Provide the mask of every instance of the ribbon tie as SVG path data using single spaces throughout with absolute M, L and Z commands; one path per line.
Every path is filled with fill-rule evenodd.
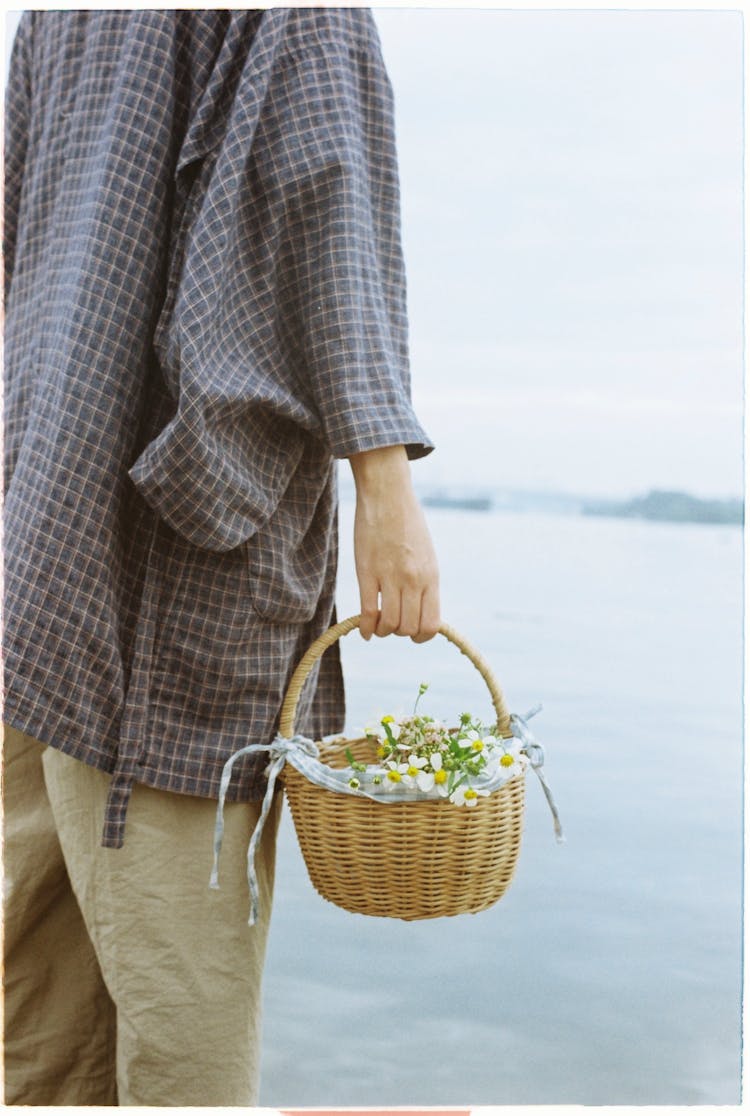
M 255 867 L 255 855 L 272 802 L 277 779 L 289 756 L 301 754 L 317 760 L 318 752 L 317 746 L 305 737 L 297 736 L 287 739 L 279 735 L 270 745 L 251 744 L 235 752 L 226 762 L 222 772 L 214 834 L 214 857 L 209 887 L 218 891 L 218 862 L 223 839 L 224 827 L 223 811 L 226 795 L 235 761 L 245 755 L 268 752 L 270 761 L 265 773 L 267 777 L 267 786 L 262 805 L 261 813 L 252 835 L 247 852 L 247 875 L 251 902 L 248 923 L 251 927 L 257 921 L 259 902 L 259 892 Z
M 510 725 L 513 736 L 522 742 L 521 750 L 527 757 L 540 782 L 552 814 L 555 836 L 558 843 L 564 843 L 565 839 L 556 805 L 542 769 L 545 757 L 543 748 L 533 735 L 526 722 L 543 708 L 540 702 L 532 708 L 523 716 L 516 714 L 510 714 Z

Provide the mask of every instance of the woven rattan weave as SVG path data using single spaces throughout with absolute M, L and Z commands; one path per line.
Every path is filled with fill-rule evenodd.
M 444 799 L 394 803 L 381 803 L 317 787 L 287 762 L 283 779 L 302 854 L 314 887 L 324 898 L 351 912 L 410 920 L 425 919 L 484 910 L 499 900 L 511 882 L 519 853 L 524 801 L 524 775 L 516 776 L 471 808 L 458 807 Z M 316 661 L 333 642 L 358 627 L 358 615 L 336 624 L 312 644 L 293 674 L 281 713 L 280 730 L 284 737 L 293 736 L 296 707 L 303 686 Z M 501 735 L 510 736 L 509 716 L 503 697 L 486 661 L 451 628 L 443 624 L 439 632 L 469 658 L 488 686 Z M 320 744 L 320 761 L 332 768 L 347 767 L 346 747 L 362 762 L 377 762 L 373 744 L 366 739 L 341 739 Z

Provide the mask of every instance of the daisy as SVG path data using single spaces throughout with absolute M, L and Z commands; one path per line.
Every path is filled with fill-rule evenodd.
M 497 741 L 495 737 L 489 734 L 484 736 L 476 730 L 472 729 L 466 735 L 462 741 L 471 747 L 474 752 L 481 753 L 485 753 L 497 745 Z
M 479 797 L 484 797 L 489 795 L 489 791 L 478 789 L 466 785 L 462 785 L 455 789 L 450 796 L 450 801 L 456 805 L 464 805 L 468 807 L 475 807 Z
M 366 736 L 372 738 L 376 738 L 382 741 L 387 740 L 390 732 L 390 736 L 395 740 L 397 740 L 402 727 L 395 718 L 390 714 L 386 714 L 376 720 L 369 722 L 365 727 L 364 731 Z
M 521 744 L 505 745 L 503 742 L 503 752 L 498 756 L 496 760 L 500 773 L 507 779 L 523 773 L 528 761 L 526 757 L 521 751 Z
M 443 767 L 443 759 L 440 753 L 433 753 L 429 759 L 430 770 L 421 770 L 415 779 L 420 790 L 426 793 L 432 791 L 435 786 L 440 795 L 445 797 L 448 793 L 447 788 L 448 773 Z
M 393 790 L 401 784 L 409 766 L 405 763 L 400 764 L 396 761 L 388 761 L 383 782 L 384 787 L 388 790 Z
M 403 782 L 412 787 L 417 780 L 422 768 L 426 766 L 428 762 L 426 758 L 411 754 L 406 765 L 406 770 L 403 774 Z

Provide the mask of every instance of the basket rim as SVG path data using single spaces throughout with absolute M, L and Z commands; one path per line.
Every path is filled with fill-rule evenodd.
M 327 649 L 343 637 L 359 627 L 361 616 L 357 614 L 332 625 L 315 640 L 301 658 L 289 682 L 279 717 L 279 726 L 282 736 L 291 738 L 294 734 L 297 706 L 305 683 L 315 665 Z M 489 665 L 483 657 L 469 642 L 447 623 L 442 623 L 438 632 L 450 643 L 454 644 L 477 670 L 487 686 L 495 712 L 497 728 L 505 738 L 513 735 L 510 729 L 510 714 L 502 691 Z

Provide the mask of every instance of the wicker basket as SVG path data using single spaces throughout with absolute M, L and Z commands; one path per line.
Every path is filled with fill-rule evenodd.
M 457 807 L 444 799 L 410 802 L 382 803 L 317 787 L 287 762 L 282 775 L 301 850 L 314 888 L 326 899 L 350 912 L 410 920 L 425 919 L 485 910 L 500 899 L 511 882 L 519 852 L 524 800 L 524 775 L 517 775 L 469 809 Z M 359 626 L 358 615 L 334 625 L 313 643 L 300 662 L 290 682 L 281 713 L 280 730 L 285 738 L 293 735 L 296 709 L 302 687 L 317 660 L 332 643 Z M 501 735 L 510 736 L 510 717 L 501 692 L 486 662 L 454 630 L 443 624 L 439 632 L 469 658 L 488 686 Z M 360 762 L 376 762 L 373 744 L 366 739 L 341 739 L 320 745 L 320 761 L 332 768 L 348 767 L 347 746 Z

